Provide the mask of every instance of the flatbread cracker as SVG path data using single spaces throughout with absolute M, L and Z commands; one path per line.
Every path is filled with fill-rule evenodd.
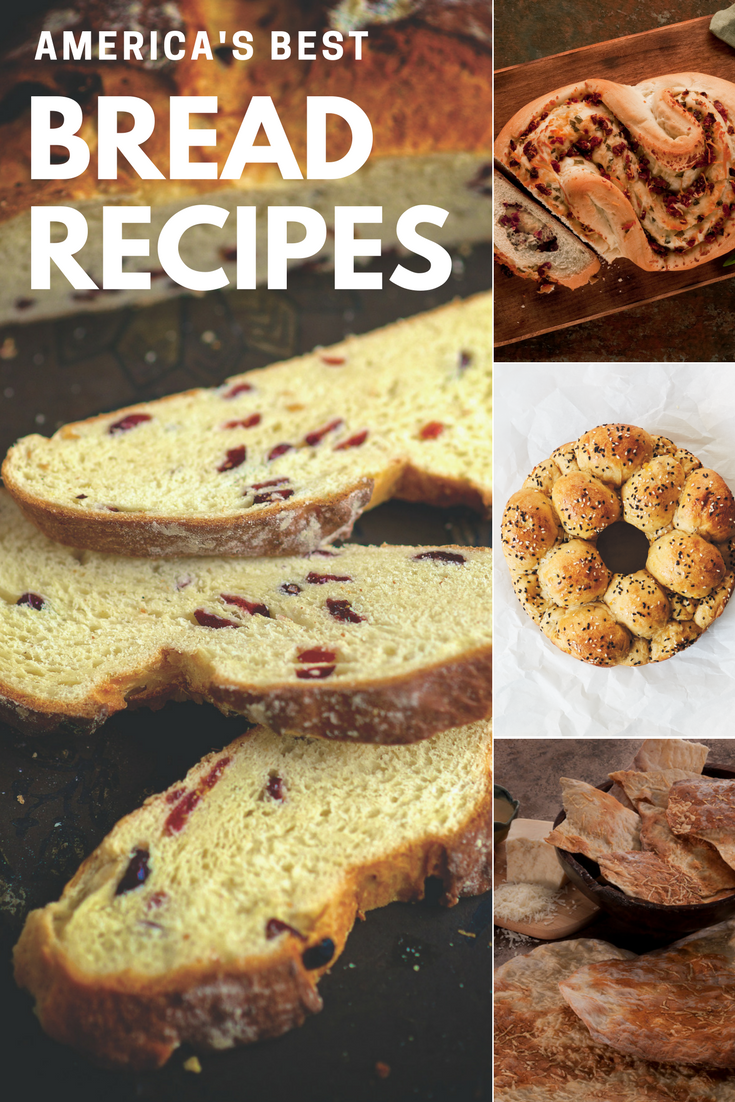
M 715 780 L 703 779 L 677 782 L 670 791 L 667 818 L 670 827 L 675 834 L 695 837 L 712 843 L 729 866 L 735 868 L 735 780 Z
M 573 853 L 581 853 L 595 860 L 604 854 L 632 850 L 640 850 L 640 818 L 636 813 L 625 808 L 610 795 L 584 782 L 561 777 L 563 806 L 567 817 L 546 839 L 548 843 Z
M 725 890 L 735 891 L 735 870 L 728 865 L 711 843 L 691 836 L 678 836 L 671 830 L 667 817 L 667 810 L 662 807 L 656 807 L 642 800 L 638 805 L 641 822 L 641 842 L 643 851 L 652 851 L 669 864 L 674 877 L 685 875 L 696 884 L 701 898 L 705 899 Z
M 563 999 L 558 985 L 581 966 L 602 962 L 625 964 L 636 960 L 635 955 L 598 940 L 582 939 L 546 944 L 505 964 L 495 974 L 495 1102 L 675 1102 L 735 1102 L 735 1078 L 727 1071 L 700 1071 L 693 1068 L 647 1062 L 619 1054 L 608 1045 L 594 1041 L 585 1025 Z
M 605 879 L 623 891 L 626 895 L 653 903 L 667 905 L 687 905 L 703 903 L 703 898 L 699 884 L 680 870 L 676 870 L 665 860 L 652 851 L 612 853 L 599 858 L 599 867 Z
M 634 757 L 633 768 L 642 772 L 666 769 L 680 769 L 700 775 L 709 753 L 709 748 L 705 745 L 678 739 L 670 738 L 666 739 L 646 739 Z
M 684 938 L 665 949 L 634 959 L 615 959 L 587 964 L 559 983 L 562 996 L 584 1022 L 594 1040 L 609 1045 L 617 1051 L 635 1058 L 668 1064 L 679 1063 L 707 1068 L 735 1068 L 735 918 Z
M 620 770 L 609 774 L 610 779 L 620 785 L 634 808 L 637 808 L 638 801 L 643 800 L 662 808 L 666 807 L 668 803 L 668 796 L 671 786 L 678 780 L 697 779 L 698 773 L 680 769 L 667 769 L 665 770 L 652 770 L 645 772 L 634 770 Z

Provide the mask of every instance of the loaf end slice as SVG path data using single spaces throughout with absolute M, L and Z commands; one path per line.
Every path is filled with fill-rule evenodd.
M 33 994 L 41 1024 L 49 1034 L 106 1066 L 141 1070 L 158 1067 L 184 1042 L 203 1052 L 279 1035 L 322 1007 L 315 984 L 340 953 L 357 914 L 393 901 L 423 898 L 425 877 L 442 877 L 446 903 L 490 889 L 491 731 L 487 721 L 452 730 L 409 748 L 355 746 L 281 737 L 259 727 L 200 762 L 184 779 L 121 821 L 83 864 L 58 901 L 30 914 L 15 950 L 15 979 Z

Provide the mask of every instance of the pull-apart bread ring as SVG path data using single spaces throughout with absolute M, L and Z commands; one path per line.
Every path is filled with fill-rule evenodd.
M 536 197 L 609 262 L 622 256 L 647 271 L 688 269 L 735 249 L 735 84 L 697 72 L 659 76 L 632 87 L 597 78 L 564 87 L 537 99 L 515 114 L 502 130 L 495 144 L 495 155 Z
M 576 441 L 558 448 L 550 458 L 538 464 L 507 504 L 502 521 L 502 543 L 515 591 L 525 610 L 555 645 L 574 657 L 597 666 L 640 665 L 665 659 L 692 644 L 722 612 L 735 587 L 735 498 L 722 477 L 668 439 L 626 424 L 607 424 L 588 431 Z M 610 571 L 597 545 L 600 535 L 620 520 L 642 532 L 649 544 L 645 567 L 626 574 Z

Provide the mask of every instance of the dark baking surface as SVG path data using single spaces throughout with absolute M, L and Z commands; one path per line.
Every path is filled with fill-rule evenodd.
M 595 785 L 602 783 L 611 771 L 628 767 L 645 736 L 638 739 L 553 740 L 519 739 L 496 739 L 494 745 L 494 777 L 520 801 L 520 817 L 553 821 L 562 807 L 559 777 L 570 777 Z M 648 936 L 642 931 L 636 931 L 602 912 L 589 925 L 569 939 L 584 938 L 600 939 L 637 953 L 646 952 L 676 940 L 678 935 L 674 932 L 668 937 Z M 530 938 L 520 944 L 511 944 L 504 931 L 496 926 L 494 930 L 494 962 L 496 967 L 517 955 L 528 952 L 544 943 Z M 735 768 L 735 740 L 711 739 L 694 732 L 691 740 L 706 744 L 710 749 L 709 760 L 727 768 Z
M 419 905 L 397 904 L 371 913 L 351 934 L 345 952 L 319 986 L 325 1009 L 283 1038 L 201 1058 L 202 1074 L 183 1071 L 183 1049 L 158 1073 L 130 1075 L 101 1071 L 44 1035 L 32 1014 L 32 1000 L 11 981 L 10 952 L 28 910 L 56 898 L 84 856 L 96 846 L 118 818 L 138 806 L 147 795 L 174 782 L 205 753 L 226 744 L 247 726 L 242 719 L 225 719 L 213 707 L 171 703 L 155 713 L 147 709 L 115 716 L 91 738 L 75 739 L 67 734 L 27 740 L 0 725 L 0 1095 L 8 1101 L 65 1098 L 88 1102 L 148 1099 L 158 1102 L 292 1102 L 402 1102 L 409 1099 L 489 1099 L 490 958 L 490 899 L 466 899 L 450 910 L 431 902 L 437 885 L 429 885 L 429 901 Z M 454 276 L 443 288 L 422 295 L 392 288 L 382 292 L 334 292 L 331 275 L 305 270 L 289 276 L 289 291 L 236 291 L 176 299 L 145 309 L 86 315 L 0 330 L 0 450 L 30 431 L 49 433 L 66 421 L 193 386 L 218 384 L 228 375 L 340 340 L 488 287 L 490 248 L 455 254 Z M 490 524 L 464 508 L 442 510 L 392 501 L 361 517 L 351 538 L 364 543 L 490 543 Z M 378 1062 L 391 1068 L 385 1079 L 375 1071 Z M 392 272 L 389 256 L 378 263 Z
M 498 277 L 497 317 L 503 317 L 504 285 L 527 283 L 530 289 L 520 303 L 524 333 L 570 323 L 557 321 L 555 315 L 569 313 L 577 295 L 589 296 L 590 302 L 581 309 L 589 315 L 607 315 L 505 345 L 497 350 L 498 361 L 635 361 L 686 362 L 735 360 L 735 327 L 731 324 L 735 305 L 735 281 L 728 279 L 678 293 L 685 274 L 663 273 L 666 286 L 659 294 L 673 296 L 635 305 L 647 287 L 647 275 L 625 261 L 604 268 L 605 284 L 572 292 L 560 287 L 543 299 L 560 298 L 550 325 L 536 319 L 530 324 L 525 315 L 538 313 L 534 285 L 516 278 Z M 643 6 L 632 0 L 548 0 L 543 5 L 534 0 L 497 0 L 495 7 L 495 71 L 598 43 L 605 43 L 604 68 L 583 75 L 635 81 L 667 72 L 682 71 L 681 56 L 686 57 L 686 39 L 671 42 L 668 25 L 708 17 L 698 31 L 700 45 L 709 37 L 707 49 L 735 68 L 735 52 L 709 34 L 705 27 L 719 5 L 696 0 L 655 0 Z M 651 68 L 639 76 L 628 51 L 635 43 L 622 43 L 617 58 L 610 40 L 665 27 L 668 32 L 660 37 L 660 48 L 650 59 Z M 577 78 L 574 54 L 557 59 L 555 79 L 539 92 L 533 86 L 534 65 L 528 68 L 528 92 L 523 102 Z M 503 72 L 496 76 L 496 120 L 499 128 L 508 120 L 502 109 Z M 722 277 L 722 259 L 703 266 L 701 280 Z M 513 339 L 507 322 L 498 339 Z M 609 314 L 617 297 L 624 308 L 619 313 Z M 698 67 L 694 59 L 685 68 Z M 715 72 L 733 80 L 724 70 Z

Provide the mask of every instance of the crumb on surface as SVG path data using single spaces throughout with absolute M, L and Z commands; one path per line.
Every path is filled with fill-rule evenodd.
M 390 1065 L 381 1061 L 377 1061 L 375 1065 L 375 1070 L 379 1077 L 384 1079 L 388 1077 L 391 1070 Z
M 184 1061 L 183 1066 L 184 1070 L 195 1073 L 201 1073 L 202 1067 L 198 1057 L 194 1055 Z

